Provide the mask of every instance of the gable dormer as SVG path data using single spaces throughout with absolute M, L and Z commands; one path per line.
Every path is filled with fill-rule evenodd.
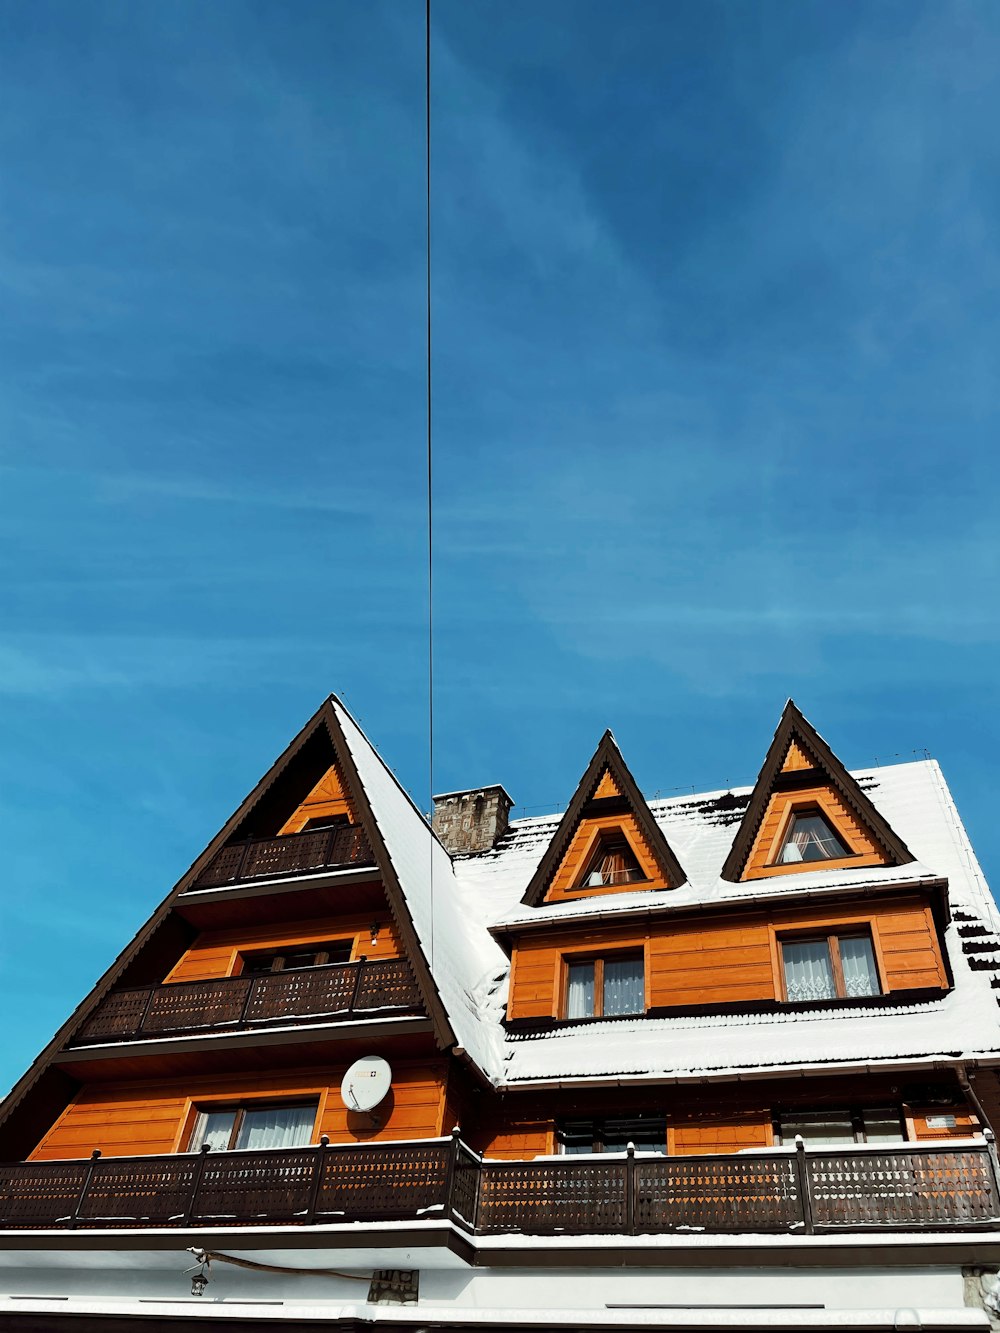
M 839 759 L 790 699 L 784 710 L 721 876 L 736 881 L 820 870 L 906 864 L 914 858 Z
M 610 731 L 605 732 L 522 900 L 529 905 L 570 900 L 595 894 L 674 888 L 685 882 L 685 875 L 629 771 Z
M 279 835 L 312 831 L 344 825 L 355 825 L 358 821 L 337 763 L 335 761 L 327 770 L 280 828 Z

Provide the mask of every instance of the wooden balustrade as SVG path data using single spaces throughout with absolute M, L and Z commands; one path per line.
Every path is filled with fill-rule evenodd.
M 339 827 L 230 844 L 222 848 L 201 872 L 188 891 L 247 881 L 329 869 L 374 865 L 374 858 L 364 830 L 356 825 Z
M 367 961 L 363 959 L 356 962 L 124 990 L 110 993 L 71 1040 L 72 1046 L 204 1031 L 239 1030 L 277 1023 L 299 1024 L 350 1018 L 384 1010 L 413 1012 L 422 1008 L 421 998 L 411 967 L 406 960 Z
M 304 1148 L 104 1159 L 97 1153 L 88 1161 L 31 1162 L 0 1166 L 0 1229 L 242 1226 L 430 1219 L 447 1220 L 472 1233 L 593 1234 L 616 1236 L 678 1232 L 826 1233 L 851 1229 L 930 1230 L 1000 1227 L 996 1155 L 992 1141 L 948 1147 L 897 1146 L 849 1152 L 791 1150 L 710 1157 L 599 1156 L 520 1162 L 483 1161 L 461 1142 L 456 1131 L 450 1139 L 367 1145 L 322 1145 Z

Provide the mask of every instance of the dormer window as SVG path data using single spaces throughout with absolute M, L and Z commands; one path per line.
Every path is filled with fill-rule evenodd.
M 633 850 L 624 836 L 617 834 L 611 836 L 603 835 L 599 838 L 595 849 L 582 879 L 580 887 L 596 888 L 621 885 L 644 881 L 646 877 Z
M 823 815 L 814 809 L 792 813 L 778 859 L 778 864 L 787 865 L 845 858 L 852 855 Z

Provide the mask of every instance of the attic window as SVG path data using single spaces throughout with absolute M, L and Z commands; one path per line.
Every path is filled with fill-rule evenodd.
M 596 888 L 613 886 L 644 881 L 646 877 L 633 850 L 624 836 L 618 833 L 610 835 L 601 835 L 580 883 L 580 887 Z
M 785 865 L 845 858 L 851 854 L 822 814 L 816 810 L 793 812 L 778 859 L 779 864 Z

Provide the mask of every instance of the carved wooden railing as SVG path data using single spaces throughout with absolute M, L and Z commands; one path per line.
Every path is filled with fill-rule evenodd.
M 110 993 L 71 1040 L 71 1046 L 113 1041 L 145 1039 L 174 1034 L 226 1030 L 234 1031 L 277 1023 L 302 1024 L 349 1018 L 384 1010 L 411 1012 L 422 1008 L 421 998 L 411 967 L 406 960 L 367 961 L 363 959 L 356 962 L 124 990 Z
M 593 1234 L 616 1236 L 678 1232 L 763 1232 L 805 1234 L 867 1229 L 938 1230 L 1000 1227 L 997 1163 L 993 1141 L 944 1147 L 907 1145 L 840 1152 L 791 1150 L 709 1157 L 600 1156 L 515 1162 L 484 1161 L 466 1147 L 455 1132 L 451 1139 L 361 1146 L 327 1144 L 299 1149 L 144 1157 L 22 1163 L 0 1167 L 0 1228 L 199 1227 L 445 1219 L 472 1233 Z
M 374 858 L 364 830 L 353 826 L 343 826 L 329 829 L 293 834 L 262 840 L 252 840 L 224 846 L 201 872 L 188 891 L 258 879 L 270 878 L 308 871 L 374 865 Z

